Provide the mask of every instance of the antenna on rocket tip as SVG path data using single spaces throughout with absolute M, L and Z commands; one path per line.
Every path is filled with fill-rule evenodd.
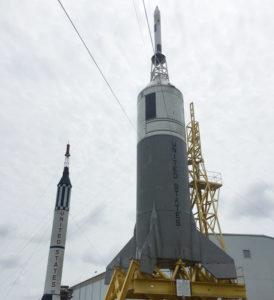
M 69 163 L 70 151 L 70 146 L 69 141 L 66 147 L 65 159 L 64 166 L 65 167 L 69 167 Z

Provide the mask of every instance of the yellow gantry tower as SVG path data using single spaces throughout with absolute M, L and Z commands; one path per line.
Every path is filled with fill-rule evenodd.
M 202 155 L 200 135 L 199 124 L 195 119 L 194 108 L 193 102 L 190 105 L 190 121 L 186 127 L 187 141 L 187 148 L 190 184 L 190 194 L 192 210 L 197 226 L 202 233 L 209 237 L 209 233 L 213 234 L 217 240 L 222 250 L 226 252 L 226 249 L 217 214 L 219 195 L 222 182 L 221 174 L 214 172 L 207 172 L 205 168 L 204 160 Z
M 240 283 L 236 280 L 218 280 L 208 272 L 198 263 L 191 263 L 185 262 L 179 259 L 172 270 L 162 270 L 156 266 L 151 274 L 145 274 L 140 272 L 140 262 L 132 258 L 128 271 L 116 266 L 104 300 L 145 299 L 150 299 L 154 300 L 167 299 L 173 300 L 190 299 L 195 300 L 246 299 L 246 291 L 244 283 Z M 211 232 L 214 235 L 223 251 L 226 251 L 225 245 L 217 215 L 219 192 L 221 186 L 222 186 L 220 174 L 216 173 L 209 176 L 205 168 L 204 161 L 202 156 L 200 136 L 199 124 L 195 119 L 193 102 L 190 106 L 191 121 L 187 126 L 187 143 L 191 202 L 193 212 L 198 229 L 208 237 Z

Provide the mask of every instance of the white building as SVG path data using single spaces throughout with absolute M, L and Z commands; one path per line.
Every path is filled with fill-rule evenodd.
M 234 258 L 237 267 L 243 267 L 244 271 L 248 300 L 274 300 L 274 238 L 262 235 L 227 234 L 224 234 L 224 238 L 228 254 Z M 91 278 L 72 287 L 73 289 L 73 300 L 103 300 L 107 290 L 107 285 L 104 284 L 104 273 Z

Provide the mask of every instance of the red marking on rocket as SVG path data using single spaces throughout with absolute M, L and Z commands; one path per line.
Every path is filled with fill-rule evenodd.
M 66 152 L 65 155 L 66 157 L 70 157 L 70 144 L 67 144 Z

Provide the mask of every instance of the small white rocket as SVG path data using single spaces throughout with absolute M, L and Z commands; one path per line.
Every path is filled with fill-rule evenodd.
M 162 53 L 161 33 L 161 21 L 160 12 L 158 6 L 157 6 L 154 12 L 154 31 L 155 49 L 155 53 Z
M 63 175 L 60 181 L 57 186 L 57 194 L 54 215 L 50 246 L 47 269 L 45 284 L 44 293 L 42 300 L 60 300 L 60 290 L 62 274 L 66 238 L 68 218 L 69 210 L 71 189 L 72 187 L 69 176 L 69 167 L 70 147 L 69 143 L 66 150 L 64 168 Z

